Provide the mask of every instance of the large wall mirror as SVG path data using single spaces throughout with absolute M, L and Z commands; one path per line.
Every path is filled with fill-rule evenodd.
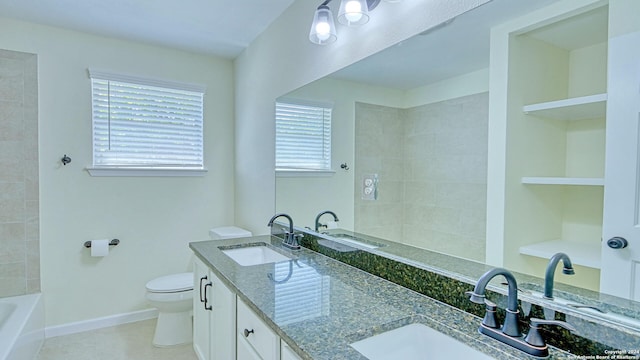
M 495 0 L 328 76 L 282 96 L 279 100 L 293 99 L 332 104 L 332 167 L 335 172 L 319 176 L 296 172 L 278 172 L 276 180 L 276 211 L 291 214 L 297 226 L 315 229 L 316 215 L 328 209 L 340 218 L 336 225 L 330 215 L 323 215 L 321 223 L 367 235 L 480 263 L 486 260 L 488 130 L 490 93 L 490 28 L 558 2 L 553 0 L 533 1 Z M 579 266 L 580 275 L 565 281 L 574 287 L 597 291 L 599 271 Z M 588 26 L 603 28 L 604 37 L 601 41 L 606 42 L 607 12 L 605 8 L 586 14 Z M 526 259 L 532 263 L 512 270 L 543 278 L 547 259 Z M 594 46 L 590 58 L 606 57 L 606 46 Z M 544 29 L 532 35 L 544 41 L 545 36 L 556 36 L 554 32 Z M 589 216 L 602 219 L 601 211 Z M 374 191 L 367 189 L 373 183 Z

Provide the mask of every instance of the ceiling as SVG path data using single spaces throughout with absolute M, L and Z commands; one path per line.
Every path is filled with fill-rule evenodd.
M 0 16 L 106 36 L 166 46 L 183 50 L 220 56 L 232 59 L 236 57 L 288 7 L 296 0 L 115 0 L 0 0 Z M 335 73 L 332 77 L 346 80 L 402 89 L 410 89 L 488 67 L 489 57 L 489 34 L 490 28 L 518 16 L 560 0 L 493 0 L 456 18 L 452 22 L 438 26 Z M 588 15 L 578 32 L 583 33 L 590 25 L 597 30 L 603 27 L 592 25 L 606 23 L 606 15 Z M 543 29 L 532 35 L 553 42 L 556 31 Z
M 442 24 L 343 69 L 331 75 L 333 78 L 404 90 L 412 89 L 489 67 L 489 50 L 490 28 L 512 19 L 548 5 L 559 0 L 494 0 L 459 16 L 449 23 Z M 541 34 L 537 36 L 545 41 L 557 35 L 557 31 Z
M 295 0 L 105 0 L 0 0 L 0 16 L 90 33 L 177 48 L 183 50 L 220 56 L 227 58 L 235 58 Z

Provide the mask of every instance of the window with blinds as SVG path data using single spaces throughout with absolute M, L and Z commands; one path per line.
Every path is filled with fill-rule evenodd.
M 180 168 L 203 168 L 203 97 L 205 88 L 203 86 L 147 79 L 92 70 L 89 70 L 92 87 L 93 149 L 93 167 Z
M 288 100 L 276 102 L 276 170 L 284 171 L 289 170 L 331 170 L 331 122 L 332 106 L 325 104 L 317 104 Z

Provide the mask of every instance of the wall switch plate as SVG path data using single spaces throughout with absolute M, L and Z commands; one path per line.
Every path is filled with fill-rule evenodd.
M 378 195 L 377 193 L 378 183 L 378 174 L 364 174 L 362 180 L 362 187 L 361 196 L 362 200 L 376 200 Z

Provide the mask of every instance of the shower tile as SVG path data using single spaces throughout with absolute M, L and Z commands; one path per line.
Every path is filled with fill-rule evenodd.
M 20 182 L 24 180 L 25 167 L 26 165 L 24 162 L 16 160 L 8 159 L 0 159 L 0 182 Z
M 0 264 L 0 297 L 12 296 L 24 294 L 26 293 L 25 264 L 24 261 L 22 262 L 4 264 Z
M 24 159 L 23 150 L 23 141 L 4 140 L 0 140 L 0 160 L 4 160 L 21 161 Z
M 39 221 L 39 203 L 37 200 L 33 201 L 34 200 L 29 200 L 25 202 L 26 206 L 25 207 L 25 222 L 28 223 L 35 223 Z
M 5 50 L 0 50 L 0 127 L 0 196 L 0 246 L 4 251 L 0 252 L 0 296 L 19 295 L 29 292 L 36 292 L 40 290 L 39 265 L 38 161 L 37 58 L 34 54 L 21 53 Z
M 25 242 L 24 225 L 20 223 L 12 223 L 8 224 L 0 224 L 0 250 L 0 264 L 4 264 L 20 262 L 24 261 L 26 256 L 26 249 Z
M 24 61 L 19 59 L 8 59 L 0 57 L 0 99 L 8 101 L 22 102 L 24 86 L 23 84 L 24 70 Z
M 25 135 L 24 130 L 23 112 L 21 104 L 14 102 L 0 101 L 0 140 L 24 140 Z
M 435 205 L 436 197 L 436 184 L 428 182 L 420 181 L 405 181 L 404 194 L 405 203 L 410 204 L 414 203 L 424 205 Z
M 36 280 L 40 278 L 40 256 L 39 241 L 27 241 L 26 244 L 27 251 L 26 258 L 26 279 Z
M 4 182 L 0 184 L 0 201 L 5 200 L 9 200 L 18 199 L 23 200 L 25 196 L 25 187 L 23 182 Z
M 435 202 L 439 207 L 469 209 L 476 212 L 485 212 L 486 208 L 486 184 L 466 183 L 441 183 L 436 185 L 435 194 L 436 198 Z
M 452 251 L 455 255 L 475 259 L 484 259 L 484 219 L 486 215 L 486 204 L 488 93 L 482 93 L 402 110 L 367 104 L 356 104 L 356 156 L 354 168 L 358 169 L 358 174 L 375 172 L 381 175 L 381 195 L 378 201 L 370 203 L 359 200 L 359 189 L 356 184 L 355 226 L 357 230 L 376 236 L 371 231 L 380 234 L 383 228 L 379 225 L 395 218 L 402 225 L 396 232 L 389 234 L 396 238 L 402 233 L 402 241 L 421 248 L 432 248 L 443 252 Z M 402 201 L 398 201 L 395 195 L 388 198 L 388 202 L 383 201 L 385 192 L 394 191 L 402 189 Z M 391 179 L 395 186 L 384 189 Z
M 23 199 L 4 199 L 0 197 L 0 223 L 19 222 L 24 222 L 25 205 Z
M 35 278 L 37 279 L 27 279 L 27 286 L 26 291 L 29 295 L 30 294 L 41 292 L 41 282 L 40 278 Z

